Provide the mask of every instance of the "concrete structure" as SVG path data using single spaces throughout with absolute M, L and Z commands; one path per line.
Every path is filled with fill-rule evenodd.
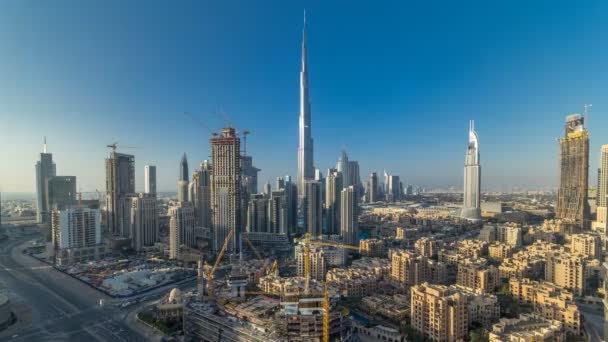
M 62 203 L 74 202 L 77 196 L 76 189 L 76 176 L 52 176 L 46 178 L 45 190 L 46 200 L 46 207 L 50 211 L 52 211 L 55 205 Z M 45 222 L 50 222 L 50 220 L 45 220 Z
M 190 195 L 193 199 L 193 203 L 195 210 L 195 221 L 197 226 L 211 229 L 212 225 L 211 189 L 212 179 L 212 170 L 210 162 L 206 160 L 200 164 L 200 169 L 195 171 L 192 178 L 193 188 L 193 193 Z
M 131 238 L 131 245 L 134 250 L 141 251 L 146 247 L 153 247 L 159 239 L 159 212 L 156 195 L 155 193 L 141 193 L 139 196 L 131 199 L 131 230 L 130 234 Z
M 361 255 L 371 257 L 381 257 L 385 255 L 385 250 L 383 241 L 379 239 L 363 239 L 359 241 L 360 253 Z
M 369 187 L 368 191 L 369 195 L 369 202 L 372 203 L 378 201 L 378 177 L 376 172 L 373 172 L 370 174 Z
M 499 271 L 496 267 L 487 265 L 483 262 L 468 260 L 465 262 L 459 262 L 457 270 L 457 284 L 482 293 L 494 293 L 496 288 L 500 285 L 500 280 Z
M 565 137 L 559 141 L 559 162 L 558 185 L 558 195 L 556 213 L 556 218 L 567 220 L 576 224 L 582 228 L 587 227 L 590 213 L 587 199 L 588 189 L 589 143 L 589 136 L 587 131 L 584 126 L 584 118 L 579 114 L 573 114 L 566 117 L 565 132 Z
M 156 166 L 154 165 L 145 165 L 144 180 L 144 192 L 148 194 L 154 194 L 157 192 L 156 183 Z
M 341 192 L 344 187 L 343 182 L 342 173 L 334 169 L 330 169 L 327 174 L 326 181 L 325 202 L 327 223 L 327 234 L 339 234 L 341 227 L 340 222 L 341 212 L 340 208 L 341 198 Z
M 322 234 L 322 216 L 323 211 L 322 208 L 321 183 L 317 181 L 306 181 L 304 184 L 305 192 L 303 200 L 304 218 L 304 223 L 307 231 L 313 236 L 317 236 Z
M 576 295 L 582 296 L 586 287 L 585 270 L 585 263 L 583 257 L 564 252 L 553 251 L 546 254 L 545 280 L 553 283 L 572 292 Z
M 472 221 L 481 221 L 481 208 L 480 204 L 481 188 L 481 172 L 479 146 L 478 135 L 474 128 L 474 121 L 470 120 L 469 137 L 464 169 L 464 183 L 463 206 L 460 215 L 463 218 Z
M 465 298 L 462 294 L 447 287 L 448 286 L 425 283 L 411 287 L 411 297 L 410 310 L 411 324 L 418 333 L 433 341 L 442 342 L 455 342 L 466 337 L 468 332 L 468 317 L 467 302 Z
M 179 203 L 178 205 L 170 208 L 168 213 L 170 217 L 169 246 L 170 251 L 169 255 L 171 259 L 180 259 L 180 249 L 183 244 L 189 247 L 196 247 L 195 228 L 194 207 L 189 203 Z
M 340 225 L 340 233 L 345 244 L 354 245 L 357 243 L 358 226 L 358 202 L 356 196 L 357 190 L 356 192 L 355 186 L 351 185 L 341 191 L 340 212 L 341 212 Z
M 184 153 L 180 161 L 180 166 L 178 184 L 178 189 L 177 200 L 182 203 L 189 202 L 189 181 L 188 164 L 186 154 Z
M 494 324 L 489 335 L 489 342 L 525 342 L 542 341 L 561 342 L 565 341 L 566 334 L 562 329 L 562 325 L 559 321 L 553 320 L 547 320 L 531 314 L 520 314 L 519 318 L 510 319 L 506 318 L 502 318 L 499 323 Z
M 100 220 L 100 209 L 71 203 L 70 204 L 57 205 L 52 213 L 52 243 L 54 247 L 56 264 L 61 265 L 66 265 L 78 262 L 96 260 L 104 256 L 106 252 L 105 248 L 102 244 Z
M 411 252 L 395 250 L 391 250 L 389 254 L 391 261 L 391 279 L 398 285 L 403 287 L 421 284 L 425 282 L 438 283 L 444 283 L 447 278 L 447 265 L 442 262 L 437 262 Z
M 36 172 L 37 206 L 37 222 L 42 223 L 48 223 L 49 213 L 51 209 L 47 207 L 47 201 L 46 186 L 47 178 L 52 177 L 56 175 L 56 166 L 52 159 L 52 154 L 47 152 L 46 136 L 44 139 L 43 151 L 40 155 L 40 160 L 35 164 Z
M 131 206 L 125 206 L 125 203 L 131 204 L 126 199 L 127 195 L 135 193 L 135 163 L 133 155 L 118 153 L 114 149 L 106 161 L 106 223 L 108 232 L 112 235 L 124 237 L 129 237 L 129 229 L 130 213 L 124 209 Z
M 303 199 L 305 192 L 305 182 L 314 179 L 314 170 L 315 172 L 314 161 L 312 132 L 311 115 L 311 108 L 309 98 L 309 88 L 307 60 L 306 37 L 306 25 L 304 20 L 303 38 L 302 43 L 302 68 L 300 74 L 300 93 L 299 128 L 298 166 L 297 185 L 298 192 L 300 199 Z
M 600 235 L 590 234 L 571 234 L 570 237 L 570 251 L 575 254 L 595 259 L 600 259 L 601 255 L 602 248 L 602 243 Z
M 227 252 L 238 252 L 239 241 L 242 230 L 241 196 L 240 145 L 240 140 L 236 133 L 235 129 L 231 127 L 222 128 L 222 133 L 210 139 L 212 156 L 212 172 L 211 205 L 213 216 L 213 231 L 212 250 L 217 253 L 223 244 L 227 236 L 230 229 L 236 230 L 227 248 Z

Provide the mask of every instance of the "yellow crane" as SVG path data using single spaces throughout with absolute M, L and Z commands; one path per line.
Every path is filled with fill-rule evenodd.
M 307 291 L 309 287 L 310 271 L 310 245 L 335 247 L 355 250 L 359 251 L 360 250 L 359 246 L 348 245 L 324 241 L 311 240 L 311 233 L 306 233 L 303 241 L 304 245 L 304 270 L 305 284 L 305 288 Z
M 220 251 L 212 268 L 206 262 L 205 266 L 207 282 L 207 289 L 209 297 L 214 297 L 214 292 L 213 277 L 216 270 L 226 250 L 228 245 L 231 240 L 234 233 L 234 227 L 228 233 Z
M 268 269 L 268 267 L 267 260 L 262 257 L 262 256 L 257 249 L 250 240 L 246 237 L 242 237 L 243 240 L 247 243 L 250 248 L 254 253 L 259 260 L 264 260 L 264 269 Z M 269 272 L 268 274 L 272 274 L 276 272 L 278 268 L 278 264 L 276 259 L 272 265 L 272 267 Z
M 306 295 L 323 296 L 323 342 L 329 342 L 329 337 L 330 333 L 329 328 L 330 324 L 330 310 L 329 295 L 327 286 L 326 284 L 323 292 L 311 292 L 307 290 L 304 292 L 283 292 L 261 291 L 246 291 L 245 294 L 256 295 L 273 295 L 281 297 Z

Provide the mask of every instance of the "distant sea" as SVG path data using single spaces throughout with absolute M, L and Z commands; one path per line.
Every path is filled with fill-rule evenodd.
M 35 200 L 36 198 L 36 193 L 30 192 L 2 192 L 1 195 L 1 199 L 4 200 Z

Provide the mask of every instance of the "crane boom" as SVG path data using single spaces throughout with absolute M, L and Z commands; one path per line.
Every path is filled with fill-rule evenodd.
M 209 296 L 214 297 L 213 277 L 216 270 L 221 260 L 234 233 L 234 228 L 231 228 L 227 235 L 225 240 L 213 266 L 214 267 L 209 267 L 208 263 L 206 266 L 207 284 L 207 288 Z
M 306 233 L 303 241 L 304 243 L 304 269 L 305 285 L 305 289 L 307 292 L 309 288 L 310 276 L 310 245 L 334 247 L 355 250 L 361 250 L 358 246 L 349 245 L 330 242 L 311 240 L 311 233 Z
M 258 259 L 263 260 L 263 258 L 259 252 L 255 247 L 251 241 L 246 237 L 242 237 L 242 238 L 247 244 L 254 253 Z

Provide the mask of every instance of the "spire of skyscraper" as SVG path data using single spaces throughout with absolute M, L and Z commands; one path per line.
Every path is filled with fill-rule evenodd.
M 306 21 L 304 12 L 304 23 L 302 47 L 302 68 L 300 74 L 300 103 L 299 126 L 298 170 L 298 192 L 301 198 L 304 193 L 304 181 L 314 179 L 313 144 L 313 140 L 311 136 L 311 119 L 308 84 L 306 34 Z

